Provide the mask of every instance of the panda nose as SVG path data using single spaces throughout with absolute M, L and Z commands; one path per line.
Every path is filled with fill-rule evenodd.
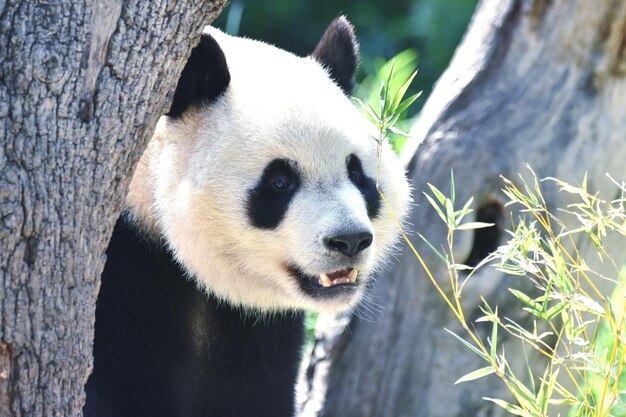
M 332 251 L 338 251 L 351 258 L 371 245 L 373 240 L 373 235 L 369 232 L 359 232 L 357 233 L 336 235 L 332 237 L 326 238 L 324 240 L 326 247 Z

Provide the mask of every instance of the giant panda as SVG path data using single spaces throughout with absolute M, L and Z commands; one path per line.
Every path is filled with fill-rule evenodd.
M 374 128 L 351 103 L 350 96 L 358 60 L 358 48 L 351 24 L 342 16 L 330 25 L 311 56 L 299 57 L 259 41 L 228 36 L 213 27 L 206 29 L 180 77 L 169 113 L 162 117 L 131 181 L 125 209 L 116 224 L 108 249 L 96 311 L 93 371 L 86 384 L 85 417 L 291 417 L 294 412 L 294 391 L 303 340 L 303 311 L 338 312 L 354 307 L 397 239 L 392 212 L 402 221 L 407 210 L 410 191 L 401 165 L 389 146 L 385 145 L 378 162 Z M 385 206 L 377 190 L 377 182 L 390 207 Z

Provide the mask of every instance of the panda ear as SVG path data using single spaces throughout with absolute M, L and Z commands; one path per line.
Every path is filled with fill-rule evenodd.
M 217 41 L 208 34 L 203 33 L 199 43 L 193 50 L 181 74 L 174 94 L 172 104 L 168 116 L 178 118 L 192 106 L 200 106 L 212 103 L 224 93 L 230 82 L 230 75 L 225 56 Z
M 328 70 L 330 75 L 333 80 L 343 91 L 347 96 L 351 95 L 354 85 L 354 78 L 358 64 L 359 59 L 358 44 L 355 36 L 353 27 L 345 16 L 340 16 L 333 21 L 327 29 L 311 56 L 324 67 Z

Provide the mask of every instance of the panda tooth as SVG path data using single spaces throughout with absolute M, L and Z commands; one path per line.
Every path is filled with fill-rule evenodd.
M 329 287 L 333 285 L 333 283 L 327 274 L 322 273 L 321 275 L 320 273 L 320 282 L 323 287 Z
M 347 278 L 348 282 L 352 283 L 356 282 L 356 281 L 358 274 L 358 270 L 356 269 L 352 269 L 349 274 Z

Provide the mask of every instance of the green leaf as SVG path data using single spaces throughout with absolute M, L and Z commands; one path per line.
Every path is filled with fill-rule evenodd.
M 437 250 L 421 233 L 417 232 L 417 234 L 442 261 L 447 266 L 449 262 L 448 259 Z
M 474 200 L 474 198 L 472 195 L 468 200 L 463 207 L 462 211 L 469 213 L 473 211 L 473 209 L 470 209 L 470 207 Z
M 404 112 L 409 107 L 422 95 L 422 91 L 421 91 L 411 96 L 398 105 L 398 106 L 395 111 L 395 112 L 399 114 Z
M 490 227 L 495 226 L 495 224 L 493 223 L 477 222 L 469 222 L 460 225 L 456 228 L 459 230 L 471 230 Z
M 515 378 L 510 378 L 509 380 L 511 383 L 509 390 L 514 394 L 516 399 L 522 408 L 526 409 L 536 411 L 536 404 L 535 399 L 533 394 L 519 379 Z
M 469 373 L 460 378 L 454 383 L 455 385 L 464 382 L 466 382 L 478 379 L 491 374 L 495 372 L 495 370 L 492 366 L 488 366 L 486 367 L 485 367 Z
M 453 206 L 456 198 L 455 189 L 455 187 L 454 174 L 452 168 L 450 171 L 451 178 L 450 195 L 450 199 L 452 203 Z
M 542 382 L 542 387 L 543 395 L 540 396 L 540 405 L 543 412 L 547 414 L 548 406 L 553 395 L 554 390 L 557 382 L 557 378 L 559 373 L 559 369 L 555 369 L 557 370 L 549 376 L 549 380 L 547 386 L 545 384 L 545 379 L 547 376 L 547 374 Z M 545 391 L 543 389 L 545 385 Z
M 406 92 L 416 76 L 418 71 L 416 69 L 402 85 L 395 94 L 395 98 L 393 104 L 394 111 L 396 109 L 397 109 L 402 99 L 406 93 Z
M 356 97 L 352 97 L 359 105 L 366 113 L 373 123 L 378 124 L 376 125 L 380 124 L 380 118 L 373 108 L 371 106 L 369 103 L 365 103 L 358 98 Z
M 491 358 L 495 361 L 496 360 L 497 350 L 498 328 L 498 318 L 497 320 L 498 313 L 498 309 L 496 306 L 496 309 L 494 313 L 494 317 L 491 337 L 491 341 L 490 354 Z
M 406 137 L 411 137 L 411 135 L 410 134 L 392 126 L 391 125 L 388 129 L 394 134 Z
M 428 195 L 424 193 L 425 196 L 429 202 L 443 221 L 446 222 L 446 218 L 441 209 L 433 199 Z
M 560 314 L 566 306 L 565 302 L 554 306 L 547 310 L 545 314 L 548 321 L 551 320 Z
M 514 415 L 525 417 L 537 417 L 532 414 L 518 406 L 507 402 L 503 400 L 486 397 L 483 397 L 484 400 L 490 401 L 496 404 L 504 409 L 508 412 Z
M 382 111 L 383 117 L 383 119 L 386 115 L 387 111 L 387 105 L 389 101 L 388 99 L 389 87 L 391 85 L 391 81 L 393 77 L 395 64 L 395 60 L 392 60 L 391 64 L 386 83 L 384 81 L 383 84 L 383 88 L 384 92 L 381 97 L 382 101 L 386 105 L 383 107 L 385 111 Z
M 453 264 L 449 265 L 450 270 L 451 269 L 458 270 L 473 270 L 474 268 L 464 264 Z
M 445 204 L 446 198 L 442 192 L 432 184 L 428 183 L 427 185 L 428 185 L 431 190 L 431 191 L 435 196 L 439 202 L 442 206 Z
M 455 222 L 457 227 L 460 225 L 463 219 L 466 215 L 471 213 L 473 210 L 469 208 L 473 201 L 473 197 L 470 197 L 470 198 L 465 204 L 462 209 L 456 212 L 457 217 L 456 218 L 456 222 Z
M 542 310 L 542 306 L 533 299 L 524 293 L 520 291 L 515 289 L 509 288 L 509 290 L 512 294 L 526 305 L 533 310 L 537 312 L 541 312 Z
M 444 328 L 444 330 L 453 336 L 481 358 L 488 362 L 489 362 L 489 358 L 482 351 L 456 334 L 448 329 Z
M 445 205 L 447 219 L 446 224 L 450 225 L 454 225 L 455 216 L 454 215 L 454 208 L 452 200 L 448 198 L 446 198 Z
M 391 129 L 396 123 L 400 117 L 400 114 L 396 114 L 392 113 L 393 114 L 389 116 L 386 125 L 387 130 Z

